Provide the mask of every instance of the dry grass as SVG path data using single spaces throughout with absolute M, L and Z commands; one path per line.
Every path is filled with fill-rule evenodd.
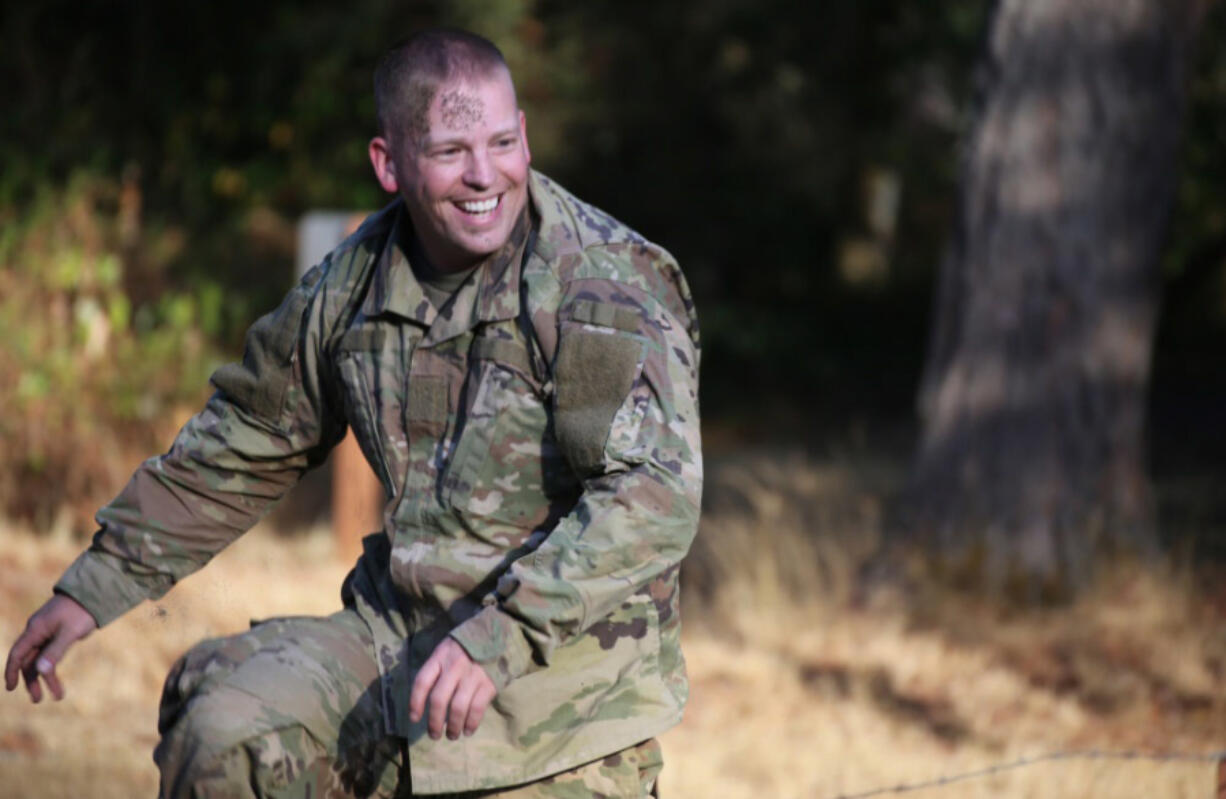
M 339 586 L 347 570 L 333 557 L 330 538 L 321 533 L 287 541 L 258 528 L 154 605 L 146 603 L 76 647 L 60 669 L 68 694 L 60 704 L 46 700 L 32 709 L 25 696 L 7 695 L 0 699 L 0 797 L 85 797 L 125 799 L 156 795 L 157 775 L 150 756 L 156 740 L 157 704 L 162 682 L 172 662 L 193 643 L 205 637 L 245 630 L 251 618 L 298 614 L 323 614 L 339 608 Z M 18 634 L 26 616 L 41 604 L 57 576 L 75 555 L 78 546 L 61 537 L 52 541 L 13 530 L 0 531 L 0 638 L 6 649 Z
M 663 738 L 667 758 L 662 794 L 673 797 L 828 797 L 936 777 L 1052 750 L 1090 748 L 1206 752 L 1222 749 L 1226 740 L 1226 614 L 1191 589 L 1189 580 L 1120 566 L 1077 605 L 1055 612 L 1017 614 L 932 590 L 919 599 L 884 596 L 858 603 L 851 593 L 851 574 L 873 543 L 887 473 L 858 466 L 818 466 L 797 458 L 763 457 L 718 464 L 710 476 L 711 508 L 688 572 L 686 651 L 693 693 L 684 723 Z M 324 533 L 288 540 L 258 529 L 157 605 L 145 605 L 81 644 L 63 666 L 69 697 L 34 708 L 16 694 L 0 697 L 0 797 L 125 797 L 153 795 L 157 779 L 151 763 L 160 682 L 173 659 L 196 639 L 243 629 L 249 618 L 333 610 L 345 567 L 335 561 Z M 1045 764 L 905 795 L 917 797 L 1207 797 L 1213 795 L 1214 769 L 1208 764 L 1076 761 Z M 7 646 L 78 546 L 3 529 L 0 538 L 0 639 Z

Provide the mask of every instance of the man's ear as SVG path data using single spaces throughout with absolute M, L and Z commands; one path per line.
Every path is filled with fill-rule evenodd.
M 531 157 L 526 130 L 526 118 L 523 111 L 519 110 L 518 114 L 519 118 L 519 123 L 521 134 L 521 139 L 527 163 L 531 164 Z
M 394 161 L 391 155 L 391 145 L 384 137 L 376 136 L 370 140 L 368 147 L 368 153 L 377 179 L 384 190 L 390 193 L 397 193 L 399 189 L 398 180 Z

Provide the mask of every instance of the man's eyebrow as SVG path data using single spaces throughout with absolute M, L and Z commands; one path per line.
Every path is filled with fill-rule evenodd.
M 428 135 L 422 138 L 422 149 L 428 149 L 440 146 L 453 144 L 466 145 L 469 139 L 466 135 L 460 135 L 435 138 Z M 493 139 L 509 136 L 517 136 L 519 132 L 518 122 L 509 124 L 505 127 L 491 133 L 488 138 Z
M 495 132 L 490 136 L 493 138 L 510 135 L 514 136 L 519 134 L 519 127 L 517 121 L 509 124 L 505 127 Z

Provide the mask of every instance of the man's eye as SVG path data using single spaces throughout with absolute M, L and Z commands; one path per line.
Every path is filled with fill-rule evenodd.
M 514 137 L 507 137 L 497 140 L 496 145 L 497 146 L 504 149 L 513 146 L 516 140 Z
M 448 147 L 435 151 L 435 155 L 439 157 L 454 157 L 460 153 L 460 148 L 456 147 Z

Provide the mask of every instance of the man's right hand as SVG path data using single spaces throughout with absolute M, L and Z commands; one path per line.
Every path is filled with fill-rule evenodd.
M 14 644 L 9 654 L 5 669 L 5 687 L 9 692 L 17 688 L 19 672 L 23 677 L 31 700 L 36 703 L 42 700 L 43 690 L 39 680 L 40 674 L 57 701 L 63 698 L 64 690 L 55 670 L 68 648 L 97 628 L 97 623 L 91 614 L 76 601 L 66 595 L 56 594 L 29 618 L 25 629 Z

